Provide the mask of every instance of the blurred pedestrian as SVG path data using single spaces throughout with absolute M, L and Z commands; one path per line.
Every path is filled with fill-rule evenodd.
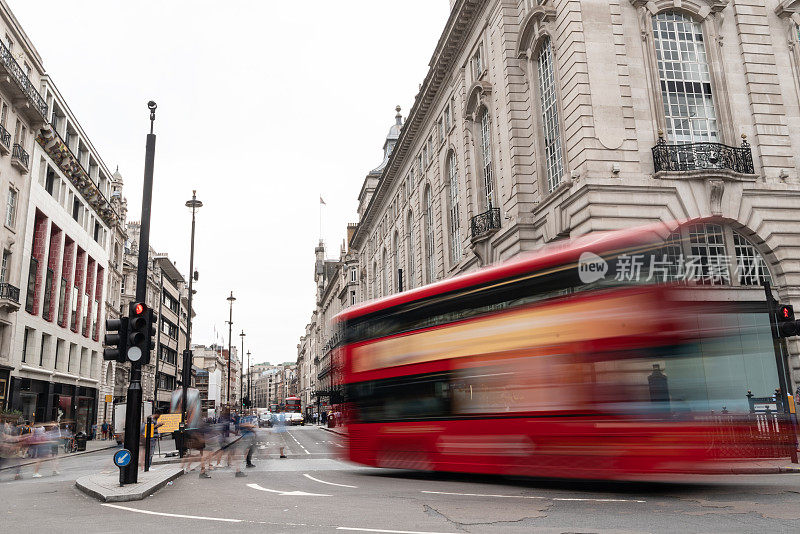
M 275 422 L 273 426 L 273 432 L 277 434 L 276 438 L 279 442 L 280 458 L 286 458 L 285 453 L 285 439 L 284 434 L 286 431 L 286 415 L 282 410 L 277 416 Z
M 42 476 L 39 472 L 41 465 L 44 461 L 51 460 L 53 463 L 53 475 L 59 475 L 57 458 L 58 450 L 58 445 L 60 438 L 60 433 L 57 422 L 36 427 L 33 436 L 32 448 L 36 451 L 36 461 L 34 468 L 33 478 L 41 478 Z
M 19 457 L 20 449 L 20 439 L 15 426 L 5 422 L 0 429 L 0 466 L 16 464 L 14 470 L 15 474 L 14 479 L 18 480 L 22 478 L 20 472 L 20 461 Z
M 108 440 L 108 436 L 109 426 L 107 421 L 104 421 L 101 428 L 102 436 L 103 441 L 104 440 Z

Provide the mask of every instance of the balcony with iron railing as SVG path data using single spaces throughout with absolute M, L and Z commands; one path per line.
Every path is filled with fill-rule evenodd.
M 20 172 L 24 174 L 28 172 L 29 168 L 29 155 L 25 149 L 19 144 L 14 144 L 12 150 L 12 155 L 11 162 L 13 166 L 17 168 Z
M 6 282 L 2 282 L 0 285 L 0 309 L 6 309 L 14 312 L 20 308 L 20 304 L 19 300 L 20 294 L 20 289 Z
M 23 69 L 15 59 L 5 43 L 0 42 L 0 70 L 5 70 L 8 76 L 7 78 L 0 77 L 0 81 L 24 98 L 24 103 L 18 106 L 18 110 L 22 112 L 30 120 L 34 122 L 46 122 L 47 114 L 47 104 L 45 100 L 34 86 Z
M 701 142 L 678 144 L 668 144 L 662 132 L 659 132 L 659 139 L 657 145 L 652 148 L 655 173 L 665 172 L 676 173 L 711 171 L 725 171 L 740 174 L 751 175 L 755 173 L 751 147 L 743 134 L 741 147 L 728 146 L 720 143 L 706 142 Z
M 500 212 L 499 208 L 491 208 L 488 210 L 471 218 L 471 234 L 473 240 L 487 236 L 496 231 L 501 227 Z
M 4 126 L 0 125 L 0 154 L 5 155 L 9 154 L 11 151 L 11 135 Z

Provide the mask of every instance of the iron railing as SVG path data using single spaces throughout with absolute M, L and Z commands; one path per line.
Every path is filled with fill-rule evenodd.
M 483 235 L 501 227 L 500 212 L 499 208 L 491 208 L 485 212 L 475 216 L 471 220 L 471 229 L 472 237 L 475 238 Z
M 38 91 L 33 85 L 27 75 L 13 57 L 6 45 L 0 41 L 0 62 L 10 74 L 22 91 L 28 98 L 40 114 L 43 120 L 46 120 L 47 114 L 47 103 Z
M 6 282 L 2 282 L 0 285 L 0 299 L 7 299 L 19 304 L 20 289 Z
M 666 171 L 680 172 L 684 171 L 725 170 L 746 174 L 755 174 L 751 148 L 744 136 L 740 147 L 734 147 L 718 143 L 704 142 L 671 145 L 666 143 L 665 137 L 661 136 L 656 146 L 652 148 L 655 172 Z
M 13 144 L 12 157 L 18 159 L 27 169 L 29 165 L 29 154 L 25 151 L 23 147 L 18 144 Z
M 0 124 L 0 141 L 7 149 L 11 149 L 11 134 Z

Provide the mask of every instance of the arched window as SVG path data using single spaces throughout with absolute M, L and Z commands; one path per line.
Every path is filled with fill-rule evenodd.
M 542 135 L 545 165 L 544 166 L 548 192 L 553 191 L 559 184 L 564 173 L 561 142 L 560 126 L 554 68 L 554 59 L 550 38 L 545 38 L 540 46 L 537 58 L 537 64 Z
M 491 127 L 489 115 L 487 108 L 483 107 L 480 112 L 479 118 L 481 159 L 485 205 L 484 207 L 488 210 L 492 209 L 495 205 L 494 196 L 494 185 L 492 161 L 491 138 Z
M 450 152 L 447 162 L 448 188 L 449 190 L 449 230 L 451 259 L 453 264 L 457 263 L 462 258 L 462 245 L 460 235 L 460 221 L 459 192 L 458 173 L 456 157 L 454 152 Z
M 373 260 L 372 269 L 372 274 L 370 288 L 370 298 L 376 298 L 377 294 L 377 285 L 378 281 L 377 274 L 377 262 Z
M 434 281 L 436 272 L 435 259 L 435 234 L 433 210 L 433 201 L 430 186 L 426 186 L 424 195 L 425 213 L 425 240 L 426 262 L 426 283 Z
M 385 296 L 389 294 L 390 282 L 390 276 L 391 276 L 389 263 L 387 251 L 384 247 L 383 252 L 383 259 L 382 266 L 383 270 L 382 285 L 382 295 Z
M 396 276 L 395 291 L 401 291 L 400 283 L 399 260 L 399 235 L 396 229 L 393 235 L 392 246 L 392 267 L 393 276 Z
M 704 37 L 701 24 L 683 13 L 668 11 L 655 15 L 652 20 L 654 36 L 654 44 L 657 59 L 667 137 L 670 141 L 678 143 L 707 142 L 715 142 L 719 141 L 717 118 L 712 92 L 711 78 Z
M 413 226 L 413 215 L 410 210 L 407 215 L 406 233 L 407 243 L 406 253 L 407 255 L 407 266 L 406 285 L 409 289 L 414 287 L 415 271 L 415 242 Z

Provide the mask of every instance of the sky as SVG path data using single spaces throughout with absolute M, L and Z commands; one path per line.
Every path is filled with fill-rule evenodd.
M 252 351 L 252 363 L 296 361 L 296 346 L 315 306 L 314 249 L 320 238 L 320 196 L 324 197 L 322 232 L 329 257 L 336 258 L 349 222 L 357 222 L 357 196 L 366 173 L 381 163 L 382 146 L 399 104 L 405 117 L 411 107 L 449 13 L 449 0 L 346 0 L 342 2 L 270 0 L 136 0 L 6 0 L 43 59 L 44 66 L 111 172 L 119 165 L 128 202 L 128 220 L 140 220 L 145 137 L 149 127 L 148 100 L 157 101 L 155 132 L 157 136 L 150 244 L 158 253 L 168 253 L 184 275 L 189 273 L 191 214 L 184 205 L 195 189 L 204 206 L 197 215 L 195 268 L 199 273 L 194 304 L 193 343 L 227 342 L 228 297 L 233 291 L 233 345 L 241 347 L 240 331 L 245 331 L 245 352 Z

